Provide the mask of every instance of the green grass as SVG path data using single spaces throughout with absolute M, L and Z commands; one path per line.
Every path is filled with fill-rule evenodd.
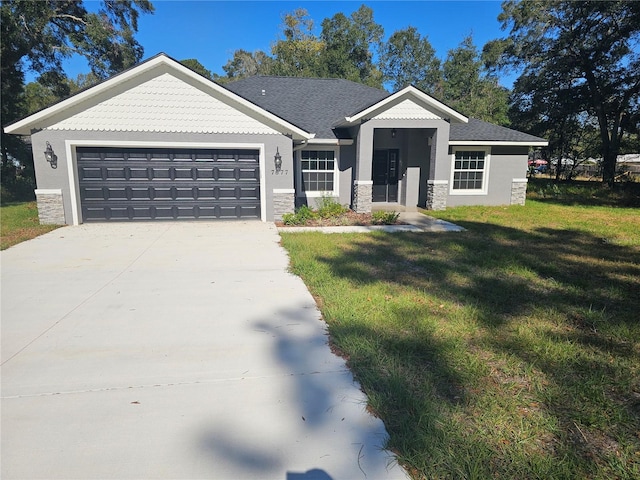
M 390 434 L 389 444 L 413 478 L 640 478 L 640 213 L 639 209 L 564 205 L 557 197 L 553 202 L 529 201 L 525 207 L 464 207 L 430 214 L 465 226 L 466 232 L 326 235 L 319 233 L 282 233 L 283 244 L 290 254 L 292 271 L 301 276 L 317 299 L 336 349 L 342 352 L 369 398 L 370 408 L 382 418 Z
M 0 249 L 3 250 L 21 242 L 31 239 L 58 228 L 58 226 L 52 225 L 40 225 L 39 223 L 36 202 L 24 202 L 20 203 L 3 204 L 0 208 Z

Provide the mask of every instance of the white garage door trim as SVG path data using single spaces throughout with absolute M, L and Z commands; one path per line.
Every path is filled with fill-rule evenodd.
M 219 149 L 251 149 L 259 151 L 261 220 L 266 222 L 266 204 L 265 167 L 264 144 L 252 143 L 224 143 L 152 141 L 127 141 L 107 140 L 103 141 L 89 140 L 65 140 L 65 146 L 71 196 L 71 204 L 73 225 L 80 225 L 80 205 L 79 182 L 77 174 L 77 166 L 76 147 L 111 147 L 132 148 L 136 147 L 147 148 L 196 148 Z

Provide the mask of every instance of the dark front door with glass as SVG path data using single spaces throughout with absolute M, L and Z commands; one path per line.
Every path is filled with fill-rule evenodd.
M 395 149 L 385 149 L 383 150 L 374 150 L 372 174 L 373 186 L 372 198 L 373 202 L 398 202 L 398 181 L 399 159 L 399 150 Z

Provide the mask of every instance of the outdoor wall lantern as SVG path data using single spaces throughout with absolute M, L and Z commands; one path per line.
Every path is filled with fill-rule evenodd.
M 274 161 L 276 173 L 281 171 L 282 163 L 282 159 L 280 154 L 279 153 L 278 146 L 277 149 L 276 153 L 274 157 Z
M 396 130 L 394 127 L 391 131 L 391 136 L 392 138 L 396 138 Z
M 46 149 L 44 153 L 46 161 L 50 163 L 51 168 L 56 169 L 57 167 L 57 156 L 53 150 L 49 142 L 47 140 L 46 145 Z

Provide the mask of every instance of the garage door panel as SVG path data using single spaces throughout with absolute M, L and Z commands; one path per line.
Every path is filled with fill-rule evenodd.
M 260 218 L 260 191 L 259 154 L 258 150 L 205 149 L 128 149 L 85 147 L 77 149 L 79 182 L 83 220 L 132 220 L 213 218 Z

